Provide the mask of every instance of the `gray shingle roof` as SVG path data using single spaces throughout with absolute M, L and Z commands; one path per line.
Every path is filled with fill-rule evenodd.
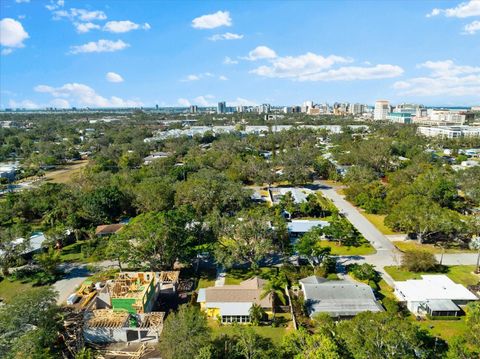
M 367 311 L 378 312 L 383 310 L 376 300 L 373 291 L 368 285 L 361 283 L 342 281 L 329 281 L 316 284 L 308 283 L 313 281 L 310 277 L 300 280 L 302 286 L 309 314 L 311 316 L 317 313 L 327 313 L 334 317 L 349 316 L 353 316 L 361 312 Z

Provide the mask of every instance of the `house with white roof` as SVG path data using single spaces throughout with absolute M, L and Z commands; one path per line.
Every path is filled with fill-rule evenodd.
M 400 302 L 404 302 L 409 310 L 415 314 L 428 314 L 432 316 L 458 316 L 462 311 L 460 307 L 469 303 L 469 302 L 478 300 L 479 298 L 462 285 L 453 282 L 450 278 L 445 275 L 422 275 L 421 279 L 394 282 L 394 293 Z
M 300 219 L 296 220 L 294 219 L 287 223 L 287 227 L 289 235 L 292 240 L 295 240 L 310 230 L 315 227 L 324 227 L 329 225 L 329 222 L 320 220 L 302 220 Z

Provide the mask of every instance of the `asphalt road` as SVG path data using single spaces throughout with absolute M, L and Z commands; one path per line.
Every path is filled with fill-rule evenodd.
M 324 182 L 316 180 L 315 184 L 325 197 L 331 200 L 335 205 L 345 216 L 370 243 L 377 250 L 377 254 L 362 256 L 343 256 L 339 257 L 339 264 L 340 268 L 351 263 L 369 263 L 374 265 L 377 270 L 381 272 L 385 280 L 388 284 L 393 285 L 393 280 L 384 269 L 385 266 L 396 266 L 400 265 L 401 259 L 401 253 L 386 236 L 381 233 L 378 229 L 361 214 L 359 210 L 352 205 L 336 192 L 335 188 Z M 442 264 L 447 265 L 475 265 L 477 261 L 478 255 L 474 253 L 461 253 L 457 254 L 444 254 Z M 439 254 L 435 257 L 440 261 L 441 255 Z

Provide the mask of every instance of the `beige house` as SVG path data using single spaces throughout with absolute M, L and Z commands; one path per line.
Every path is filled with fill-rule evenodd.
M 222 323 L 245 323 L 250 322 L 249 310 L 254 303 L 261 306 L 267 314 L 272 313 L 272 301 L 270 297 L 261 298 L 264 286 L 267 281 L 256 277 L 244 281 L 237 285 L 226 285 L 218 287 L 201 288 L 199 291 L 197 301 L 200 305 L 201 309 L 206 312 L 208 317 L 221 320 Z

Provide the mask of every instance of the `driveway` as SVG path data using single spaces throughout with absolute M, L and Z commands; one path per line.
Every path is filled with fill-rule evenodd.
M 58 292 L 58 298 L 57 303 L 61 305 L 65 304 L 66 300 L 70 294 L 74 293 L 80 286 L 91 274 L 87 268 L 87 264 L 75 263 L 65 263 L 60 266 L 60 269 L 64 271 L 65 275 L 62 279 L 58 281 L 53 284 L 53 288 Z M 89 265 L 94 265 L 101 269 L 104 269 L 115 266 L 115 263 L 111 261 L 102 261 L 104 262 L 92 263 Z

